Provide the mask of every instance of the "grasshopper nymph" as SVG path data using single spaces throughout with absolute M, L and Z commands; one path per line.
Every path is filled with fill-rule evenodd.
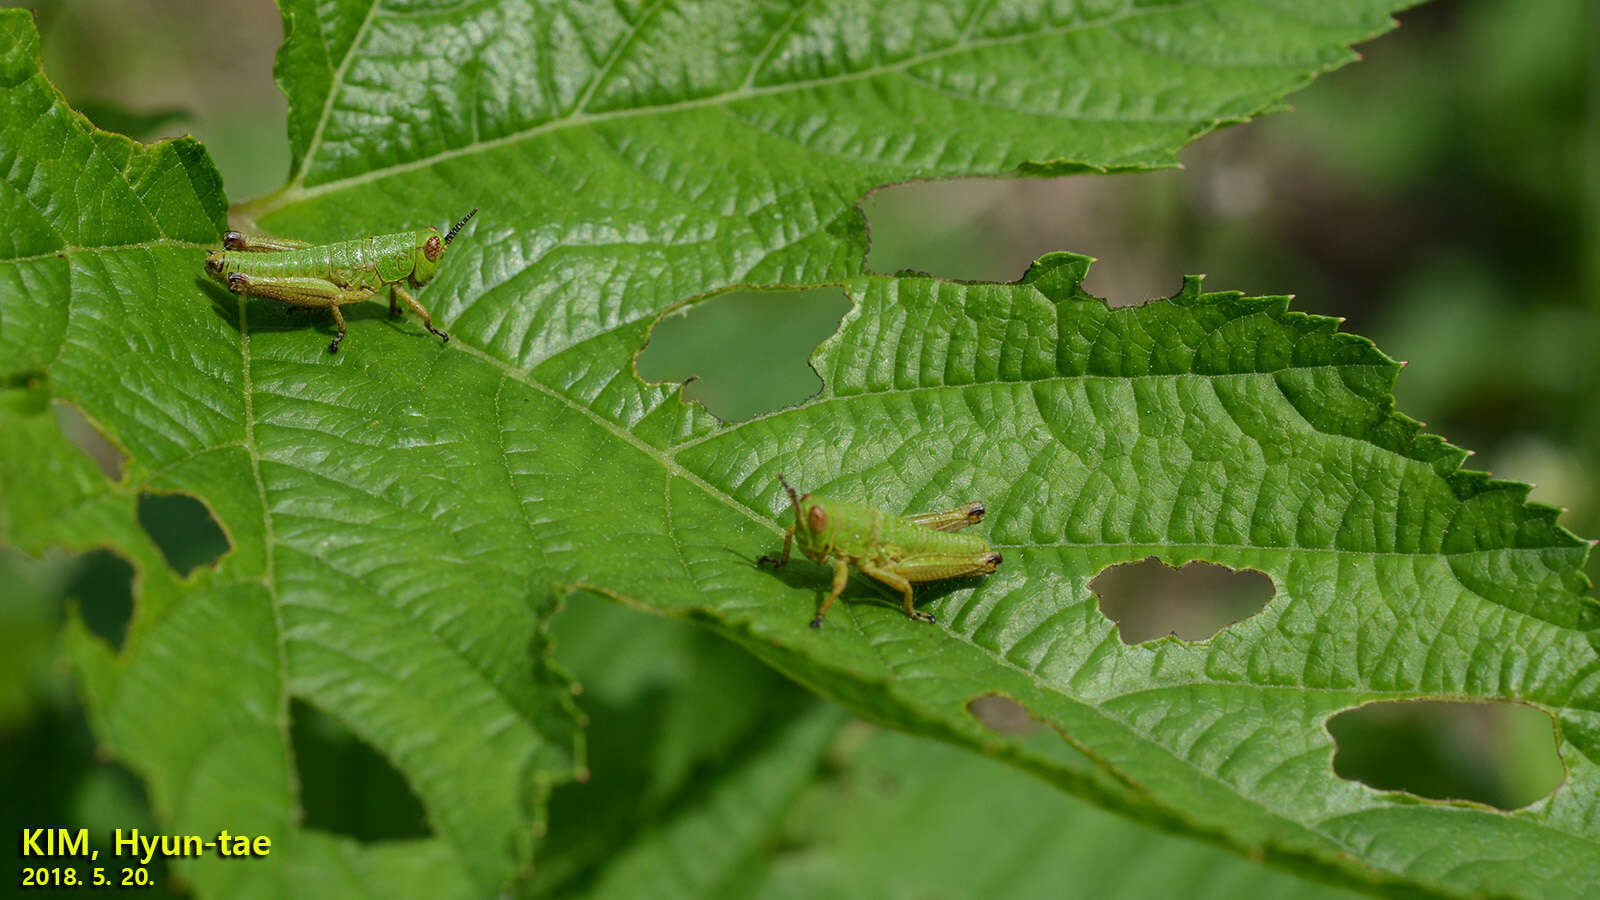
M 427 330 L 448 342 L 448 334 L 434 327 L 430 315 L 403 286 L 421 286 L 433 278 L 443 253 L 460 230 L 478 211 L 475 207 L 442 237 L 432 226 L 418 230 L 378 235 L 319 245 L 283 239 L 245 236 L 235 230 L 224 233 L 224 250 L 209 252 L 205 262 L 206 272 L 235 293 L 279 299 L 298 307 L 329 307 L 339 331 L 329 346 L 329 353 L 336 353 L 347 331 L 340 305 L 364 301 L 388 286 L 391 317 L 400 315 L 397 298 L 421 318 Z
M 780 474 L 779 478 L 792 501 L 796 522 L 786 532 L 780 558 L 764 556 L 756 561 L 780 567 L 788 563 L 792 543 L 798 543 L 802 554 L 819 564 L 834 566 L 832 588 L 809 625 L 820 628 L 824 615 L 846 587 L 850 564 L 876 580 L 902 592 L 906 616 L 933 623 L 933 614 L 914 610 L 912 583 L 994 573 L 1003 557 L 977 536 L 953 533 L 982 519 L 986 509 L 981 502 L 973 502 L 952 510 L 901 517 L 868 506 L 796 492 Z

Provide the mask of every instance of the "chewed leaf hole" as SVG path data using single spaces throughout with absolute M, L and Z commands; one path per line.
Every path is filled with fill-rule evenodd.
M 135 573 L 132 565 L 122 557 L 109 550 L 101 549 L 84 554 L 80 559 L 76 571 L 63 593 L 77 603 L 84 623 L 90 631 L 120 651 L 124 642 L 133 610 L 133 581 Z
M 1253 570 L 1236 570 L 1220 565 L 1192 561 L 1176 569 L 1151 556 L 1144 560 L 1112 566 L 1102 571 L 1090 583 L 1090 588 L 1100 601 L 1101 612 L 1118 625 L 1118 632 L 1125 643 L 1136 644 L 1171 635 L 1187 640 L 1206 640 L 1225 627 L 1257 613 L 1274 597 L 1275 589 L 1270 577 Z
M 807 290 L 733 291 L 665 314 L 654 326 L 648 343 L 636 359 L 638 375 L 649 382 L 679 382 L 695 378 L 685 389 L 685 399 L 697 401 L 720 419 L 734 423 L 801 402 L 819 391 L 823 382 L 807 363 L 817 345 L 835 331 L 851 303 L 839 287 Z
M 301 791 L 306 826 L 366 841 L 410 839 L 430 836 L 424 808 L 402 775 L 380 754 L 333 717 L 296 698 L 291 705 L 291 736 Z
M 120 481 L 125 468 L 126 456 L 110 442 L 83 413 L 77 406 L 67 402 L 58 401 L 52 404 L 53 412 L 65 438 L 89 457 L 110 481 Z
M 138 517 L 140 524 L 150 536 L 174 571 L 185 576 L 198 566 L 213 564 L 230 547 L 226 536 L 207 508 L 195 498 L 180 494 L 160 494 L 142 493 L 139 498 Z
M 1335 774 L 1383 790 L 1402 791 L 1427 798 L 1475 801 L 1507 810 L 1520 808 L 1551 794 L 1560 785 L 1565 773 L 1556 747 L 1553 721 L 1549 714 L 1525 704 L 1505 702 L 1395 701 L 1374 703 L 1334 715 L 1326 724 L 1338 747 L 1333 762 Z
M 983 725 L 1000 734 L 1011 736 L 1032 732 L 1038 725 L 1023 705 L 1012 699 L 1001 694 L 989 693 L 974 698 L 967 703 L 967 711 Z

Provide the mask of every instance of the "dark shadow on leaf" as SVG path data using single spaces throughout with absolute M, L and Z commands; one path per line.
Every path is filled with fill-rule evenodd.
M 246 310 L 252 333 L 304 331 L 329 339 L 338 332 L 330 311 L 325 308 L 305 308 L 270 298 L 246 296 Z M 349 327 L 364 320 L 379 319 L 391 321 L 403 329 L 408 318 L 415 324 L 415 317 L 411 314 L 390 318 L 386 293 L 381 292 L 365 301 L 343 305 L 339 308 Z M 212 302 L 212 311 L 236 332 L 239 328 L 239 297 L 213 280 L 202 276 L 195 280 Z M 423 335 L 427 334 L 418 323 L 411 326 Z
M 239 326 L 237 297 L 213 280 L 202 275 L 194 278 L 194 284 L 211 302 L 212 313 L 237 332 Z
M 815 563 L 796 552 L 785 566 L 777 568 L 768 563 L 757 566 L 764 572 L 774 575 L 788 587 L 815 591 L 814 607 L 819 606 L 832 587 L 832 567 Z M 847 585 L 833 609 L 838 609 L 840 604 L 875 603 L 903 611 L 900 593 L 852 567 Z M 928 611 L 928 605 L 954 592 L 970 590 L 982 583 L 983 575 L 966 578 L 955 578 L 913 585 L 914 607 L 920 611 Z M 756 559 L 730 549 L 732 553 L 756 567 Z M 781 539 L 767 555 L 775 559 L 781 550 Z
M 913 585 L 914 603 L 920 609 L 927 603 L 938 600 L 955 593 L 972 591 L 984 583 L 986 575 L 972 575 L 927 582 Z
M 815 593 L 813 609 L 817 608 L 831 589 L 833 568 L 815 563 L 797 554 L 792 556 L 788 564 L 780 568 L 765 563 L 759 566 L 761 570 L 776 577 L 788 587 L 809 590 Z M 835 606 L 857 602 L 888 601 L 887 589 L 860 572 L 852 568 L 848 584 Z

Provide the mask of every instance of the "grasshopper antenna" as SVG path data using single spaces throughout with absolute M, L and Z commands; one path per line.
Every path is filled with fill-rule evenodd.
M 783 474 L 778 475 L 780 481 L 790 498 L 798 520 L 800 515 L 801 505 L 801 500 L 794 488 L 790 486 Z
M 791 500 L 796 520 L 797 526 L 804 527 L 801 499 L 794 488 L 789 484 L 783 474 L 779 473 L 779 479 Z
M 444 239 L 445 246 L 448 246 L 454 238 L 467 223 L 478 212 L 478 208 L 474 208 L 454 225 L 447 234 Z

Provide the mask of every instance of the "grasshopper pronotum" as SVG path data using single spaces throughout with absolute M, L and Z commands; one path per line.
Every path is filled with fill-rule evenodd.
M 278 299 L 299 307 L 329 307 L 339 331 L 329 346 L 329 353 L 337 353 L 347 329 L 339 306 L 366 300 L 388 286 L 391 316 L 400 315 L 396 297 L 420 317 L 428 331 L 448 342 L 448 334 L 434 327 L 429 314 L 402 285 L 421 286 L 433 278 L 442 255 L 455 236 L 478 211 L 475 207 L 442 237 L 433 226 L 418 230 L 378 235 L 319 245 L 277 238 L 248 237 L 234 230 L 224 233 L 224 250 L 209 252 L 205 262 L 206 272 L 235 293 Z
M 802 554 L 817 563 L 834 567 L 832 586 L 810 625 L 819 629 L 825 614 L 845 588 L 850 564 L 867 575 L 902 592 L 906 616 L 933 623 L 933 614 L 914 611 L 912 583 L 994 573 L 1003 557 L 977 536 L 953 533 L 981 520 L 986 510 L 982 502 L 973 502 L 952 510 L 901 517 L 868 506 L 796 493 L 781 474 L 779 478 L 792 501 L 797 522 L 786 531 L 780 558 L 762 556 L 756 564 L 771 563 L 778 568 L 788 563 L 792 543 L 798 543 Z

